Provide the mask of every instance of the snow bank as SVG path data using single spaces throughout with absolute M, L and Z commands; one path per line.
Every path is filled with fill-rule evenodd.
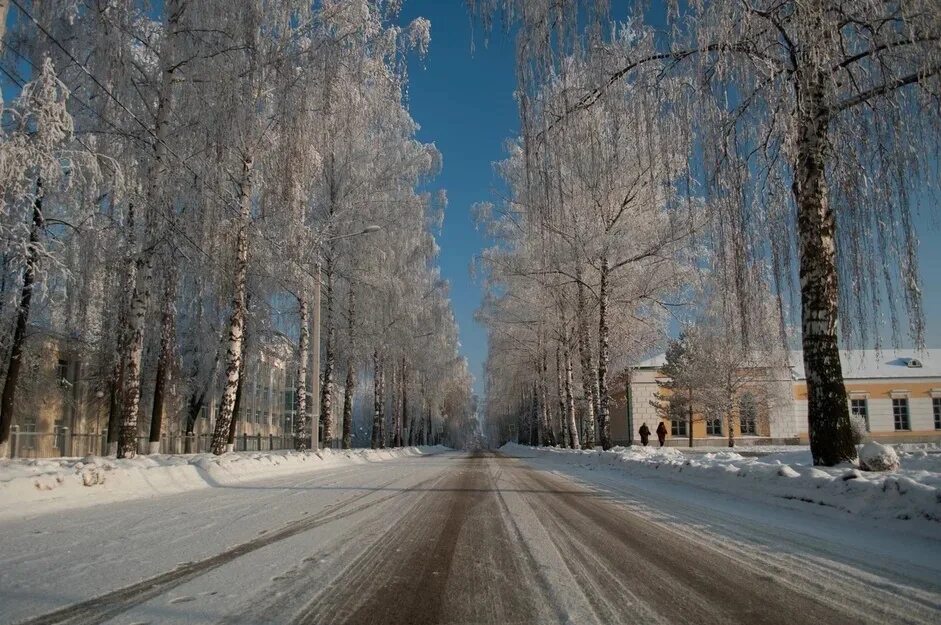
M 533 455 L 556 462 L 587 467 L 610 467 L 641 477 L 654 475 L 726 492 L 765 495 L 829 506 L 851 513 L 874 518 L 925 519 L 941 523 L 941 454 L 932 449 L 897 450 L 902 468 L 893 473 L 863 472 L 853 467 L 814 468 L 808 447 L 795 448 L 759 457 L 746 457 L 734 451 L 699 454 L 687 454 L 675 448 L 633 447 L 616 447 L 609 451 L 570 450 L 557 448 L 534 448 L 508 444 L 502 449 L 522 455 Z
M 151 455 L 119 460 L 105 457 L 0 460 L 0 518 L 83 507 L 104 503 L 175 493 L 203 488 L 223 486 L 264 478 L 282 476 L 340 466 L 368 463 L 403 457 L 439 453 L 447 449 L 441 446 L 426 446 L 378 450 L 363 449 L 345 450 L 321 450 L 315 453 L 283 450 L 263 452 L 237 452 L 216 456 L 209 454 L 179 455 Z

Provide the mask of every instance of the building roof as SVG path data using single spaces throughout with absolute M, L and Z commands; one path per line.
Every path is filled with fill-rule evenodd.
M 641 361 L 631 366 L 631 368 L 638 369 L 658 369 L 662 367 L 666 364 L 666 353 L 661 353 L 649 358 Z
M 917 378 L 928 378 L 941 377 L 941 348 L 930 350 L 915 350 L 911 349 L 889 350 L 840 350 L 841 361 L 844 379 Z M 802 351 L 796 350 L 789 353 L 789 361 L 793 378 L 797 380 L 805 379 Z M 666 362 L 666 353 L 661 353 L 632 365 L 633 369 L 660 369 Z
M 901 350 L 840 350 L 844 379 L 901 378 L 916 378 L 941 377 L 941 349 L 927 350 L 899 349 Z M 802 351 L 793 351 L 790 355 L 790 364 L 794 378 L 800 380 L 805 378 Z

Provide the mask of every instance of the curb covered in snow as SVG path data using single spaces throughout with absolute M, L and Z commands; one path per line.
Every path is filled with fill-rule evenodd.
M 733 451 L 688 455 L 675 448 L 618 447 L 605 451 L 526 447 L 510 443 L 502 447 L 506 451 L 531 454 L 557 462 L 591 468 L 596 466 L 613 468 L 630 473 L 653 475 L 733 493 L 746 492 L 830 506 L 851 513 L 873 518 L 924 519 L 941 523 L 941 454 L 929 454 L 926 450 L 899 451 L 902 469 L 892 473 L 865 472 L 849 467 L 813 467 L 807 448 L 755 458 L 745 457 Z
M 226 485 L 263 478 L 289 475 L 340 466 L 370 463 L 395 458 L 439 453 L 447 450 L 443 445 L 389 449 L 321 450 L 315 453 L 284 450 L 264 452 L 237 452 L 216 456 L 209 454 L 177 455 L 144 455 L 122 460 L 105 457 L 0 460 L 0 518 L 55 511 Z

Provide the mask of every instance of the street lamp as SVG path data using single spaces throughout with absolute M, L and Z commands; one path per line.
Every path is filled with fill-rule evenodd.
M 322 284 L 321 273 L 321 263 L 318 259 L 315 263 L 315 283 L 314 293 L 312 330 L 313 369 L 312 400 L 314 405 L 313 420 L 311 427 L 311 449 L 315 450 L 320 448 L 319 432 L 321 416 L 320 399 L 321 390 L 320 373 L 320 353 L 321 333 L 320 329 L 321 291 Z M 368 225 L 359 231 L 336 236 L 325 239 L 322 243 L 373 233 L 382 229 L 380 225 Z

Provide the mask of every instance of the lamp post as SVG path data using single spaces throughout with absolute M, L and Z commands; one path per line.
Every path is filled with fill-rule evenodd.
M 322 279 L 321 274 L 322 268 L 319 259 L 315 264 L 314 270 L 315 286 L 313 296 L 312 344 L 313 358 L 312 366 L 313 374 L 313 382 L 311 387 L 312 395 L 312 400 L 314 407 L 311 428 L 311 449 L 320 449 L 320 423 L 321 419 L 320 410 L 321 381 L 320 376 L 321 318 L 321 297 Z M 326 243 L 376 232 L 380 230 L 382 226 L 370 225 L 357 232 L 340 235 L 326 239 L 321 243 Z

